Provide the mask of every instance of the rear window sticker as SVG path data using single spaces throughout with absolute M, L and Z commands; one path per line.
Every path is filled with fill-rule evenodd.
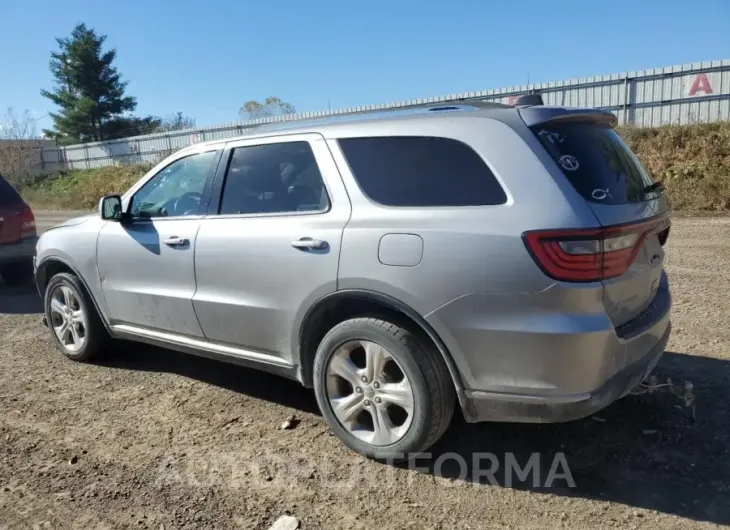
M 605 200 L 607 197 L 611 197 L 610 190 L 609 188 L 603 189 L 599 188 L 594 190 L 593 190 L 591 194 L 592 198 L 599 201 Z
M 579 163 L 576 157 L 567 154 L 560 156 L 558 162 L 563 169 L 567 171 L 575 171 L 579 169 Z
M 560 134 L 556 132 L 545 130 L 541 130 L 538 134 L 538 136 L 543 137 L 549 141 L 553 145 L 561 143 L 565 140 L 565 136 Z

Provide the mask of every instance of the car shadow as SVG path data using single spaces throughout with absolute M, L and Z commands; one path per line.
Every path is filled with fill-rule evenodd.
M 652 392 L 628 396 L 592 417 L 563 424 L 514 424 L 498 423 L 466 424 L 458 413 L 451 427 L 426 456 L 401 466 L 454 481 L 468 481 L 480 487 L 507 487 L 541 494 L 608 501 L 718 524 L 730 524 L 730 361 L 667 351 L 654 373 L 658 384 Z M 104 365 L 124 369 L 174 373 L 308 413 L 319 414 L 313 392 L 296 382 L 254 370 L 149 346 L 137 345 L 129 349 L 120 344 L 119 351 L 105 360 Z M 529 470 L 532 464 L 531 472 L 520 475 L 511 471 Z M 684 386 L 688 381 L 694 386 L 690 391 Z M 551 467 L 555 472 L 551 481 Z
M 532 491 L 536 493 L 607 501 L 723 525 L 730 524 L 730 397 L 730 361 L 667 351 L 653 375 L 656 379 L 653 391 L 627 397 L 589 418 L 561 424 L 467 424 L 457 421 L 432 451 L 432 458 L 424 460 L 422 472 L 452 479 Z M 494 454 L 494 463 L 487 457 L 475 460 L 474 454 Z M 517 469 L 532 471 L 520 477 Z
M 144 344 L 124 341 L 118 341 L 114 347 L 114 352 L 100 359 L 96 364 L 127 370 L 173 373 L 185 377 L 260 399 L 276 403 L 305 412 L 319 415 L 319 411 L 313 392 L 295 381 L 261 371 L 219 361 Z
M 6 285 L 0 276 L 0 314 L 41 314 L 43 311 L 43 306 L 39 296 L 34 285 L 30 281 L 27 285 L 17 286 Z

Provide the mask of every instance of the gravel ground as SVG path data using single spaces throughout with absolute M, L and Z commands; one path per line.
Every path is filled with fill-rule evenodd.
M 539 528 L 552 527 L 691 528 L 730 524 L 729 394 L 730 362 L 730 218 L 676 218 L 670 236 L 667 267 L 674 291 L 674 335 L 655 374 L 659 383 L 672 383 L 641 395 L 627 397 L 592 418 L 560 425 L 465 424 L 459 417 L 428 460 L 416 461 L 420 470 L 379 464 L 355 456 L 333 437 L 317 411 L 313 394 L 295 383 L 258 372 L 146 346 L 124 343 L 97 365 L 68 362 L 54 350 L 40 321 L 40 302 L 31 289 L 0 288 L 0 529 L 115 528 L 267 528 L 286 513 L 297 517 L 302 528 Z M 504 472 L 509 453 L 522 468 L 538 452 L 540 475 L 521 480 Z M 494 454 L 499 467 L 493 479 L 475 474 L 474 453 Z M 548 485 L 550 467 L 562 453 L 576 487 L 560 477 Z M 290 415 L 297 417 L 288 430 L 279 428 Z

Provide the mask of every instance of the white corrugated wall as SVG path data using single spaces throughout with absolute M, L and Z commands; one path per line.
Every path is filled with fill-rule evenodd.
M 197 142 L 234 137 L 243 134 L 248 129 L 267 123 L 409 107 L 427 103 L 478 100 L 512 103 L 517 95 L 539 91 L 547 105 L 590 107 L 602 108 L 614 112 L 621 123 L 629 123 L 642 127 L 730 120 L 730 60 L 713 61 L 554 82 L 508 87 L 498 89 L 331 110 L 299 113 L 287 116 L 235 122 L 216 126 L 56 148 L 45 148 L 42 154 L 41 172 L 99 167 L 115 164 L 152 163 L 171 152 Z

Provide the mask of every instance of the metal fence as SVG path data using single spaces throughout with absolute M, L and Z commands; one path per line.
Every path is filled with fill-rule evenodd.
M 627 123 L 642 127 L 730 120 L 730 60 L 713 61 L 554 82 L 507 87 L 499 89 L 453 94 L 436 97 L 324 111 L 298 113 L 290 115 L 236 122 L 215 126 L 62 147 L 42 149 L 40 172 L 47 173 L 61 170 L 93 168 L 116 164 L 153 163 L 170 152 L 198 142 L 235 137 L 266 123 L 395 109 L 425 104 L 476 100 L 512 103 L 519 94 L 540 92 L 546 105 L 593 107 L 609 110 L 615 113 L 622 124 Z

